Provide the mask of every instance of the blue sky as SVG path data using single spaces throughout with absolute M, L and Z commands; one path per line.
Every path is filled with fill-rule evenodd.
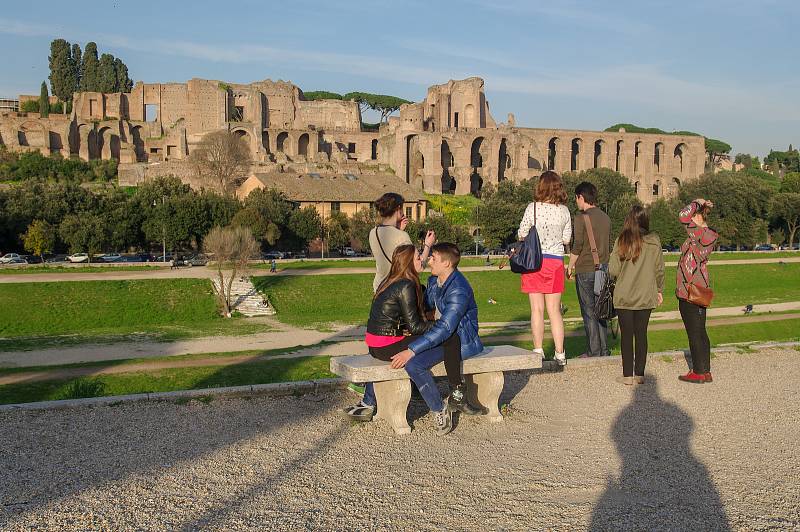
M 511 0 L 423 1 L 315 2 L 204 1 L 74 2 L 69 10 L 63 2 L 38 1 L 35 5 L 17 2 L 5 5 L 0 16 L 0 45 L 5 52 L 0 70 L 0 97 L 38 92 L 40 82 L 48 76 L 47 57 L 51 38 L 62 37 L 72 42 L 96 41 L 101 52 L 108 51 L 126 61 L 133 79 L 149 82 L 184 81 L 193 77 L 239 82 L 272 79 L 290 80 L 305 90 L 359 91 L 393 94 L 419 102 L 427 86 L 474 75 L 484 77 L 493 117 L 502 122 L 511 111 L 520 126 L 601 129 L 621 121 L 670 130 L 691 130 L 732 143 L 734 151 L 764 155 L 770 148 L 783 149 L 790 143 L 800 146 L 800 73 L 793 29 L 800 25 L 800 4 L 797 0 L 593 1 L 521 1 Z

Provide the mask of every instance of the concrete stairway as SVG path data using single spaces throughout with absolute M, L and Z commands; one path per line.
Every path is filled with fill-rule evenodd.
M 253 316 L 274 315 L 277 313 L 266 297 L 259 292 L 251 282 L 249 277 L 239 277 L 232 282 L 231 293 L 232 309 L 246 316 Z M 215 279 L 211 279 L 215 290 L 219 291 L 218 281 Z

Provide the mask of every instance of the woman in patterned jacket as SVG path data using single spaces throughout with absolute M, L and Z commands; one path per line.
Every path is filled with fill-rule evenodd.
M 700 198 L 693 201 L 681 210 L 679 218 L 689 235 L 681 247 L 681 254 L 677 274 L 676 294 L 679 301 L 679 309 L 688 337 L 692 361 L 692 370 L 678 378 L 682 381 L 701 384 L 713 381 L 710 369 L 710 342 L 706 329 L 706 308 L 689 301 L 689 284 L 704 288 L 711 288 L 707 266 L 707 262 L 719 235 L 707 226 L 706 219 L 713 205 L 711 201 Z

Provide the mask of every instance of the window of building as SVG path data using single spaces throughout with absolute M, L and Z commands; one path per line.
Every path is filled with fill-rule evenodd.
M 173 145 L 168 145 L 167 148 L 167 155 L 168 157 L 173 156 L 177 154 L 177 146 Z
M 411 219 L 412 219 L 412 207 L 407 207 L 405 208 L 406 218 Z
M 356 149 L 356 144 L 351 142 L 352 143 L 348 143 L 348 153 L 351 154 L 355 153 Z
M 331 212 L 340 212 L 341 210 L 341 206 L 340 202 L 332 202 L 331 205 Z
M 231 117 L 231 121 L 235 122 L 239 122 L 243 121 L 244 115 L 244 107 L 242 106 L 234 106 L 233 111 Z

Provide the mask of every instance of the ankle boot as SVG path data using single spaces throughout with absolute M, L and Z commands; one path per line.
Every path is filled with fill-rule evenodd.
M 464 386 L 463 384 L 456 387 L 451 393 L 448 400 L 448 404 L 451 410 L 457 410 L 467 415 L 477 415 L 483 413 L 483 409 L 474 406 L 470 404 L 464 392 Z

